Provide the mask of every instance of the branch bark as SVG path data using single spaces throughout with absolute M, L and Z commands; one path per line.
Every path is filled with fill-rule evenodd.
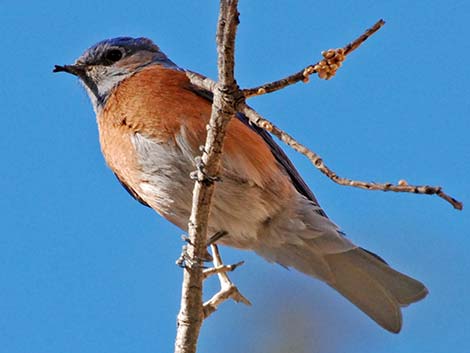
M 257 87 L 240 91 L 234 77 L 234 50 L 236 31 L 238 23 L 238 0 L 221 0 L 217 32 L 218 72 L 218 83 L 193 72 L 186 73 L 193 84 L 214 94 L 211 117 L 208 126 L 207 136 L 202 155 L 197 161 L 197 170 L 194 174 L 195 183 L 193 191 L 193 199 L 192 210 L 188 226 L 189 241 L 183 259 L 187 259 L 184 273 L 180 311 L 177 322 L 178 326 L 174 353 L 195 353 L 200 329 L 204 319 L 217 309 L 218 305 L 231 298 L 249 305 L 249 301 L 238 291 L 225 272 L 232 270 L 238 265 L 223 266 L 216 246 L 212 245 L 214 256 L 214 269 L 203 272 L 202 260 L 206 253 L 208 224 L 211 201 L 220 168 L 224 137 L 227 125 L 236 112 L 243 112 L 251 122 L 271 133 L 294 149 L 309 158 L 313 165 L 333 181 L 339 184 L 373 190 L 435 194 L 450 203 L 457 209 L 462 209 L 462 203 L 444 193 L 440 186 L 412 186 L 401 180 L 397 185 L 388 183 L 384 184 L 370 183 L 342 178 L 324 164 L 320 156 L 303 145 L 260 115 L 245 103 L 245 98 L 275 91 L 297 82 L 306 81 L 311 74 L 316 73 L 322 78 L 328 79 L 333 76 L 346 56 L 361 45 L 367 38 L 381 28 L 385 22 L 381 20 L 354 41 L 343 48 L 322 53 L 324 60 L 283 79 Z M 217 273 L 221 283 L 221 290 L 203 305 L 202 288 L 204 277 Z
M 289 146 L 309 159 L 315 167 L 334 182 L 340 185 L 360 188 L 368 190 L 373 190 L 401 192 L 430 195 L 436 195 L 451 204 L 456 210 L 463 210 L 463 203 L 444 192 L 442 186 L 418 185 L 409 185 L 405 180 L 401 180 L 396 184 L 367 182 L 340 177 L 333 170 L 326 166 L 322 158 L 317 154 L 299 142 L 287 133 L 273 124 L 247 105 L 243 99 L 237 103 L 236 110 L 245 114 L 251 123 L 269 132 Z M 291 84 L 301 81 L 316 71 L 316 64 L 307 67 L 301 71 L 284 79 L 280 80 L 254 88 L 241 90 L 245 97 L 250 97 L 260 95 L 281 89 Z M 385 22 L 380 20 L 362 35 L 342 49 L 341 55 L 347 55 L 356 49 L 368 38 L 382 27 Z M 202 89 L 214 92 L 216 83 L 210 79 L 194 72 L 187 72 L 187 75 L 193 84 Z M 322 53 L 326 59 L 329 51 Z
M 204 317 L 206 318 L 218 309 L 218 306 L 229 299 L 233 299 L 234 301 L 243 303 L 246 305 L 251 306 L 251 302 L 247 298 L 243 296 L 227 275 L 227 271 L 232 271 L 242 264 L 243 262 L 233 265 L 223 265 L 223 264 L 217 245 L 213 244 L 211 246 L 214 268 L 209 270 L 204 273 L 206 275 L 212 273 L 208 271 L 212 270 L 217 273 L 221 287 L 220 291 L 204 304 Z
M 191 260 L 185 268 L 184 272 L 180 310 L 177 321 L 178 326 L 175 344 L 175 353 L 195 353 L 200 330 L 204 317 L 202 292 L 203 276 L 202 259 L 206 251 L 207 233 L 211 201 L 215 186 L 214 183 L 219 172 L 221 156 L 226 127 L 235 112 L 236 100 L 238 89 L 234 76 L 234 48 L 236 31 L 238 20 L 237 0 L 221 0 L 217 32 L 218 72 L 218 82 L 215 86 L 211 117 L 209 122 L 206 140 L 202 156 L 198 162 L 198 168 L 193 193 L 192 210 L 188 226 L 189 245 L 187 247 L 187 255 Z
M 463 204 L 443 191 L 441 186 L 417 185 L 410 185 L 404 180 L 400 180 L 397 185 L 390 183 L 378 183 L 359 181 L 349 179 L 338 176 L 334 171 L 327 167 L 320 156 L 300 143 L 291 136 L 264 118 L 253 109 L 244 104 L 238 107 L 239 111 L 245 114 L 252 123 L 266 130 L 274 135 L 293 149 L 307 157 L 316 168 L 334 182 L 341 185 L 355 187 L 370 190 L 401 192 L 430 195 L 436 195 L 441 198 L 450 203 L 456 210 L 463 210 Z
M 341 49 L 333 50 L 331 49 L 322 53 L 325 59 L 320 61 L 315 64 L 306 67 L 298 72 L 276 81 L 258 86 L 254 88 L 243 89 L 243 93 L 246 98 L 262 95 L 268 93 L 274 92 L 301 81 L 304 82 L 308 82 L 309 76 L 317 72 L 321 78 L 330 79 L 339 67 L 328 70 L 327 70 L 325 75 L 323 69 L 322 71 L 323 64 L 330 64 L 326 61 L 330 60 L 328 53 L 331 52 L 338 52 L 343 59 L 339 61 L 340 65 L 344 58 L 355 50 L 371 36 L 379 30 L 386 22 L 381 19 L 368 29 L 359 37 Z

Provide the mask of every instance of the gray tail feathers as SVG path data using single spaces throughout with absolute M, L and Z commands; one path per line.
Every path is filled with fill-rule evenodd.
M 328 284 L 339 292 L 385 329 L 395 333 L 400 331 L 402 324 L 402 316 L 400 307 L 406 306 L 423 298 L 428 294 L 427 289 L 422 283 L 391 268 L 379 258 L 359 247 L 345 252 L 325 256 L 325 260 L 328 264 L 333 275 Z
M 380 257 L 361 248 L 353 248 L 340 252 L 321 255 L 310 247 L 304 245 L 285 244 L 281 247 L 257 249 L 258 254 L 273 262 L 281 264 L 286 267 L 293 267 L 300 271 L 324 281 L 348 299 L 381 326 L 391 332 L 398 333 L 402 325 L 402 314 L 400 308 L 406 306 L 423 298 L 427 295 L 427 289 L 422 283 L 393 269 L 384 262 Z

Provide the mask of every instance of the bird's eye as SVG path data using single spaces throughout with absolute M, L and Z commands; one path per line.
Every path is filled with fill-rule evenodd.
M 111 49 L 107 51 L 104 56 L 105 60 L 109 62 L 111 64 L 118 61 L 122 58 L 123 54 L 119 49 Z

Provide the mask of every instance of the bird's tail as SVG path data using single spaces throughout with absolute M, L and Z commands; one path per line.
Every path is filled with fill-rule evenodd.
M 353 248 L 342 252 L 319 255 L 314 249 L 319 247 L 305 246 L 305 242 L 302 246 L 288 244 L 276 249 L 264 249 L 256 252 L 269 260 L 277 262 L 287 267 L 293 267 L 304 273 L 323 280 L 349 300 L 381 326 L 391 332 L 398 333 L 402 325 L 402 314 L 400 308 L 406 306 L 423 298 L 427 295 L 427 289 L 422 283 L 393 269 L 376 255 L 360 248 Z
M 400 331 L 402 324 L 402 316 L 400 308 L 422 299 L 426 296 L 428 292 L 425 286 L 420 282 L 393 269 L 382 260 L 374 255 L 360 248 L 356 248 L 343 253 L 326 255 L 325 259 L 328 264 L 333 275 L 333 279 L 327 283 L 339 292 L 385 329 L 395 333 Z

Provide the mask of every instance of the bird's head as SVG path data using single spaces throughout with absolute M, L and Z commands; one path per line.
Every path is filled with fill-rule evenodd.
M 177 67 L 150 39 L 144 38 L 118 37 L 99 42 L 88 49 L 71 65 L 55 65 L 54 72 L 66 72 L 74 75 L 78 77 L 85 87 L 96 111 L 100 109 L 113 89 L 123 80 L 134 74 L 149 65 L 155 64 L 170 67 Z

